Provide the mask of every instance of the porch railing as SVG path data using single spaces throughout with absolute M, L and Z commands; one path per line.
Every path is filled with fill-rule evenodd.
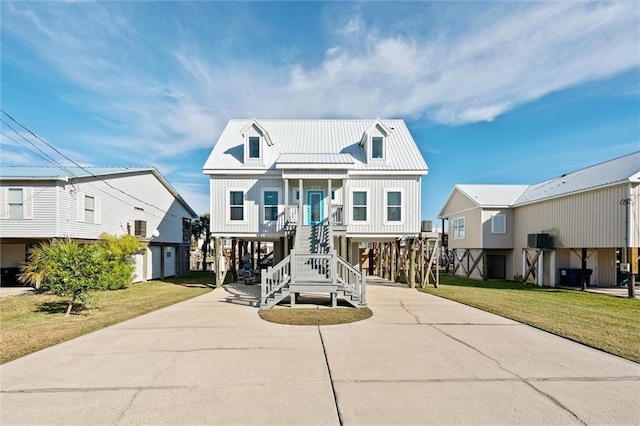
M 344 224 L 343 217 L 344 219 L 343 212 L 343 205 L 332 204 L 331 207 L 331 217 L 330 215 L 332 225 L 342 225 Z
M 333 256 L 330 254 L 314 254 L 296 253 L 292 255 L 293 259 L 292 270 L 296 282 L 332 282 L 332 261 Z
M 338 282 L 346 288 L 344 289 L 349 291 L 353 294 L 359 295 L 361 304 L 366 304 L 366 277 L 364 273 L 350 264 L 334 252 L 337 276 Z
M 274 293 L 283 288 L 291 282 L 291 255 L 286 257 L 275 266 L 267 268 L 267 270 L 261 273 L 261 301 L 264 305 L 268 298 L 274 294 Z

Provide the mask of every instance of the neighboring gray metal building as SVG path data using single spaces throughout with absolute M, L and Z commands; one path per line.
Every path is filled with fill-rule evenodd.
M 640 190 L 640 152 L 636 152 L 532 185 L 456 185 L 439 214 L 440 219 L 448 219 L 448 248 L 453 250 L 456 274 L 479 278 L 508 278 L 526 276 L 528 281 L 551 286 L 567 282 L 566 269 L 580 269 L 585 248 L 587 268 L 592 270 L 590 284 L 603 286 L 619 284 L 626 276 L 620 273 L 618 264 L 625 263 L 625 248 L 640 246 L 640 202 L 638 198 Z

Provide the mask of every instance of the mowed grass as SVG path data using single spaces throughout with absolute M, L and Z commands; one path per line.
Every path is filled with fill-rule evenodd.
M 306 308 L 276 308 L 272 309 L 261 309 L 258 314 L 263 320 L 280 324 L 297 325 L 310 325 L 314 326 L 350 323 L 363 320 L 372 316 L 371 310 L 367 308 L 324 308 L 320 309 Z
M 456 301 L 509 318 L 634 361 L 640 363 L 640 300 L 577 291 L 538 287 L 509 281 L 481 281 L 444 275 L 440 279 L 441 286 L 437 289 L 430 287 L 422 291 Z
M 211 291 L 213 277 L 211 273 L 196 272 L 184 277 L 172 278 L 162 281 L 152 281 L 133 284 L 128 289 L 112 291 L 103 291 L 92 293 L 88 305 L 83 309 L 74 309 L 71 316 L 65 319 L 64 315 L 67 304 L 67 299 L 45 294 L 34 294 L 0 298 L 0 364 L 53 345 L 105 327 Z

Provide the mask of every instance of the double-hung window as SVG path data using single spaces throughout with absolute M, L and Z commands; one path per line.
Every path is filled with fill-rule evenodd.
M 264 221 L 276 221 L 278 216 L 278 190 L 265 190 L 263 193 L 263 197 Z
M 23 189 L 19 188 L 9 188 L 7 193 L 8 209 L 8 219 L 24 219 L 24 193 Z
M 367 191 L 355 190 L 352 193 L 352 220 L 356 222 L 367 222 L 368 218 Z
M 229 194 L 230 195 L 229 200 L 230 211 L 229 212 L 229 219 L 232 221 L 244 221 L 244 191 L 230 191 Z
M 466 218 L 462 217 L 461 218 L 457 218 L 452 220 L 452 239 L 464 239 L 465 237 L 465 219 Z
M 96 201 L 94 197 L 90 196 L 84 196 L 84 222 L 89 223 L 96 223 Z
M 506 216 L 503 212 L 499 214 L 495 214 L 491 219 L 491 234 L 506 234 Z
M 402 222 L 403 217 L 402 212 L 402 191 L 398 190 L 386 190 L 386 222 Z

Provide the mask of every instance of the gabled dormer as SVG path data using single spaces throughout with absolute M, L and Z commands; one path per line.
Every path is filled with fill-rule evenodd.
M 273 143 L 267 131 L 254 118 L 240 131 L 244 139 L 244 165 L 264 165 L 264 152 L 266 148 L 272 146 Z
M 364 147 L 368 164 L 374 164 L 379 163 L 384 164 L 386 160 L 387 150 L 387 139 L 391 132 L 389 128 L 382 123 L 380 119 L 377 119 L 363 134 L 360 141 L 360 145 Z

